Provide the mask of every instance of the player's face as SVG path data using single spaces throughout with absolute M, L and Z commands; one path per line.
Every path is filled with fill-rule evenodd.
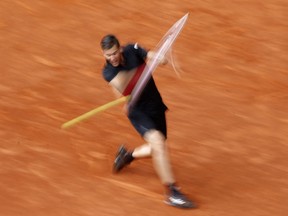
M 103 54 L 106 60 L 115 67 L 119 66 L 119 65 L 121 61 L 121 48 L 116 45 L 115 44 L 112 48 L 105 50 L 103 50 Z

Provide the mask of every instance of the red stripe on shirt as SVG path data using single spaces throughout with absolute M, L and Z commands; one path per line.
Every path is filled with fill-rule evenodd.
M 134 75 L 126 87 L 122 94 L 125 96 L 130 95 L 141 75 L 146 65 L 144 62 L 143 64 L 138 67 Z

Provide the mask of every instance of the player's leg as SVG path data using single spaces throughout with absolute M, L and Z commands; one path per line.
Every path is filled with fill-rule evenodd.
M 116 173 L 120 171 L 126 166 L 130 164 L 134 159 L 138 159 L 142 158 L 151 157 L 151 151 L 152 153 L 151 145 L 149 144 L 143 144 L 143 145 L 138 147 L 131 151 L 128 151 L 123 145 L 121 146 L 120 147 L 116 155 L 116 156 L 113 167 L 113 172 Z
M 152 149 L 150 143 L 147 143 L 142 145 L 138 147 L 137 147 L 133 150 L 132 155 L 135 158 L 142 158 L 151 157 Z
M 153 165 L 160 179 L 163 184 L 171 184 L 175 182 L 170 163 L 166 144 L 165 143 L 165 138 L 163 134 L 159 131 L 154 129 L 147 131 L 144 136 L 145 141 L 151 145 Z
M 166 143 L 165 142 L 165 138 L 161 131 L 155 130 L 150 130 L 144 134 L 144 139 L 151 145 L 152 151 L 152 158 L 155 169 L 159 177 L 165 188 L 165 193 L 166 197 L 165 202 L 170 205 L 181 208 L 194 208 L 195 204 L 190 201 L 185 195 L 181 193 L 178 187 L 176 186 L 175 181 L 171 167 L 170 161 L 169 160 L 169 156 Z
M 160 111 L 152 117 L 158 131 L 151 131 L 151 137 L 148 139 L 151 139 L 150 143 L 154 143 L 153 145 L 151 144 L 152 148 L 152 156 L 154 163 L 155 168 L 161 180 L 164 185 L 166 198 L 164 202 L 175 207 L 184 208 L 194 208 L 197 206 L 193 202 L 188 199 L 185 195 L 181 193 L 178 187 L 176 186 L 175 181 L 171 167 L 169 158 L 169 154 L 167 142 L 167 132 L 166 119 L 165 112 Z M 154 153 L 157 152 L 159 153 Z
M 113 167 L 113 171 L 117 173 L 118 172 L 131 163 L 134 159 L 139 158 L 150 157 L 152 151 L 150 143 L 146 143 L 138 147 L 131 151 L 129 151 L 123 146 L 120 147 L 116 156 Z M 129 119 L 136 130 L 139 134 L 143 137 L 145 133 L 150 129 L 148 128 L 154 128 L 155 126 L 152 120 L 146 115 L 140 111 L 139 110 L 135 110 L 128 115 Z
M 148 157 L 152 156 L 154 165 L 155 168 L 160 177 L 161 181 L 166 181 L 165 183 L 173 183 L 172 172 L 171 170 L 167 152 L 167 148 L 165 144 L 166 136 L 166 125 L 165 112 L 162 110 L 150 116 L 138 110 L 134 110 L 133 112 L 129 114 L 129 118 L 133 126 L 144 139 L 147 143 L 134 149 L 133 151 L 129 151 L 123 146 L 121 146 L 116 156 L 114 164 L 114 172 L 118 172 L 133 161 L 134 158 L 141 158 Z M 162 178 L 164 174 L 169 176 L 168 181 Z M 161 166 L 166 170 L 162 170 Z

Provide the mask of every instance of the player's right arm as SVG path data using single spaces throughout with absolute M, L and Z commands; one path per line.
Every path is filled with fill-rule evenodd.
M 158 59 L 159 63 L 163 65 L 167 64 L 168 62 L 167 58 L 164 56 L 159 56 Z M 155 56 L 156 55 L 154 51 L 149 51 L 147 54 L 147 59 L 153 59 Z

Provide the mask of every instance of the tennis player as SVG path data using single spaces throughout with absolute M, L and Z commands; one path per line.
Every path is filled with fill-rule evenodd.
M 117 152 L 113 167 L 113 171 L 117 173 L 136 159 L 151 157 L 154 165 L 155 170 L 165 188 L 165 203 L 180 208 L 194 208 L 197 206 L 185 196 L 180 190 L 176 183 L 170 164 L 166 141 L 167 137 L 166 119 L 165 114 L 167 108 L 163 101 L 154 81 L 152 76 L 146 85 L 137 101 L 126 113 L 130 121 L 136 130 L 141 136 L 146 143 L 134 149 L 129 151 L 122 145 Z M 125 96 L 130 95 L 146 65 L 146 60 L 153 57 L 154 53 L 151 51 L 147 51 L 137 44 L 129 44 L 125 46 L 121 46 L 118 39 L 114 35 L 110 34 L 103 37 L 100 43 L 106 62 L 102 72 L 104 78 L 115 91 Z M 166 64 L 167 60 L 164 58 L 159 59 L 160 64 Z

